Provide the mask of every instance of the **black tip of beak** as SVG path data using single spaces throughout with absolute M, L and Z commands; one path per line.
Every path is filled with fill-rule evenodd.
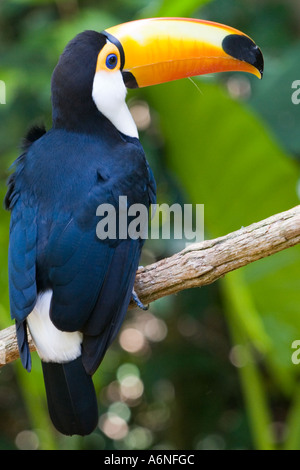
M 264 68 L 264 61 L 262 53 L 258 46 L 248 37 L 236 34 L 232 34 L 225 37 L 222 43 L 222 47 L 225 53 L 239 60 L 244 61 L 255 67 L 261 74 L 262 79 Z

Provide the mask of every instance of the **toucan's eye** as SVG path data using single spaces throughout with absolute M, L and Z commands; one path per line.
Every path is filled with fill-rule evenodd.
M 115 54 L 109 54 L 106 59 L 106 64 L 107 68 L 112 69 L 114 69 L 116 67 L 118 60 L 117 55 Z

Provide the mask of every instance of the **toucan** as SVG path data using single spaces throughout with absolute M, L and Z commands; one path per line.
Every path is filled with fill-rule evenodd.
M 137 203 L 149 207 L 156 199 L 156 184 L 139 139 L 137 127 L 126 103 L 126 88 L 140 88 L 182 78 L 215 72 L 234 71 L 248 72 L 262 79 L 263 71 L 263 54 L 250 37 L 232 27 L 197 19 L 175 18 L 154 18 L 132 21 L 99 32 L 88 30 L 80 33 L 67 44 L 53 72 L 51 84 L 52 108 L 52 128 L 34 127 L 29 130 L 23 142 L 22 153 L 14 164 L 14 171 L 9 177 L 5 205 L 10 212 L 10 236 L 8 254 L 10 316 L 15 320 L 20 358 L 25 369 L 31 370 L 28 329 L 41 360 L 50 417 L 57 430 L 66 435 L 88 435 L 97 427 L 98 417 L 97 400 L 92 377 L 121 326 L 132 297 L 143 308 L 134 291 L 134 282 L 144 241 L 141 237 L 98 238 L 95 230 L 98 222 L 97 209 L 101 204 L 110 204 L 118 211 L 119 196 L 126 196 L 128 207 Z

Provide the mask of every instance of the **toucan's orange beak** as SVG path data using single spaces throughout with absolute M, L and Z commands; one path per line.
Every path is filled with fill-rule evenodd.
M 237 30 L 227 26 L 211 22 L 194 19 L 176 18 L 155 18 L 134 21 L 109 28 L 103 32 L 111 42 L 115 43 L 119 48 L 122 60 L 122 72 L 126 86 L 130 88 L 148 86 L 187 77 L 209 73 L 229 71 L 238 71 L 249 72 L 262 79 L 263 69 L 263 57 L 261 51 L 248 36 Z

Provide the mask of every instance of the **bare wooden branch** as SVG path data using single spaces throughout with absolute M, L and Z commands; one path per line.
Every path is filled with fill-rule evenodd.
M 135 288 L 136 292 L 143 303 L 148 303 L 164 296 L 176 293 L 189 288 L 203 286 L 214 282 L 229 272 L 293 246 L 297 245 L 300 241 L 300 204 L 299 206 L 266 219 L 219 238 L 189 245 L 186 249 L 170 257 L 140 269 L 137 274 Z
M 165 296 L 190 288 L 204 286 L 212 283 L 234 270 L 293 246 L 300 243 L 300 204 L 299 206 L 266 219 L 219 238 L 190 245 L 181 252 L 138 270 L 135 285 L 135 290 L 141 301 L 146 304 Z M 0 332 L 0 367 L 18 358 L 18 352 L 14 325 Z M 34 351 L 34 345 L 30 339 L 30 347 Z M 135 307 L 133 301 L 129 308 Z

